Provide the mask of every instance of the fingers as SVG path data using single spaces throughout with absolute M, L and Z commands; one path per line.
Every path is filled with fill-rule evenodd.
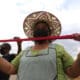
M 21 44 L 22 42 L 23 41 L 19 40 L 17 42 L 17 44 Z M 16 36 L 12 39 L 19 39 L 21 38 L 17 36 Z
M 80 41 L 80 33 L 77 33 L 73 34 L 73 39 L 79 41 Z
M 14 39 L 20 39 L 20 37 L 15 36 Z

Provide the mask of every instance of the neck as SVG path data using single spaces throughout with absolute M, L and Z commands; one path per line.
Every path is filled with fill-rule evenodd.
M 32 47 L 32 49 L 36 50 L 40 50 L 48 48 L 49 44 L 49 42 L 46 42 L 42 44 L 37 44 L 36 42 L 35 46 Z

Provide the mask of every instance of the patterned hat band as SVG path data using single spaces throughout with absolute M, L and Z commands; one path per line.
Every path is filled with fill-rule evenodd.
M 27 36 L 31 38 L 33 37 L 33 27 L 35 23 L 43 20 L 47 23 L 49 24 L 51 32 L 51 36 L 56 36 L 60 35 L 61 31 L 61 24 L 57 17 L 50 13 L 45 11 L 40 11 L 32 13 L 26 17 L 23 23 L 23 29 L 26 35 Z

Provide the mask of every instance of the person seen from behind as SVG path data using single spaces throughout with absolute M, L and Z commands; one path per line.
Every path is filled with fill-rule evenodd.
M 62 45 L 55 43 L 54 44 L 54 40 L 50 40 L 46 39 L 47 40 L 34 40 L 34 45 L 25 49 L 26 50 L 22 50 L 20 54 L 10 63 L 8 62 L 4 59 L 0 57 L 0 70 L 8 74 L 17 74 L 17 80 L 67 80 L 69 78 L 75 78 L 79 76 L 80 76 L 80 52 L 78 55 L 76 60 L 74 61 L 72 57 L 65 49 Z M 27 16 L 24 21 L 23 25 L 24 31 L 29 38 L 41 37 L 50 36 L 59 36 L 61 32 L 61 25 L 59 21 L 53 14 L 43 11 L 38 11 L 40 12 L 35 12 Z M 80 34 L 73 34 L 74 36 L 73 40 L 80 41 Z

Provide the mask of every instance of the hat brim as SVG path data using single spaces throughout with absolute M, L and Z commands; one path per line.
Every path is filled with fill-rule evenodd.
M 47 22 L 50 26 L 51 32 L 51 36 L 56 36 L 60 35 L 61 31 L 61 24 L 58 18 L 54 15 L 48 12 L 44 11 L 40 11 L 32 13 L 26 17 L 23 23 L 23 29 L 26 35 L 27 36 L 31 38 L 33 37 L 33 29 L 32 29 L 37 20 L 41 20 L 39 21 L 43 20 Z

